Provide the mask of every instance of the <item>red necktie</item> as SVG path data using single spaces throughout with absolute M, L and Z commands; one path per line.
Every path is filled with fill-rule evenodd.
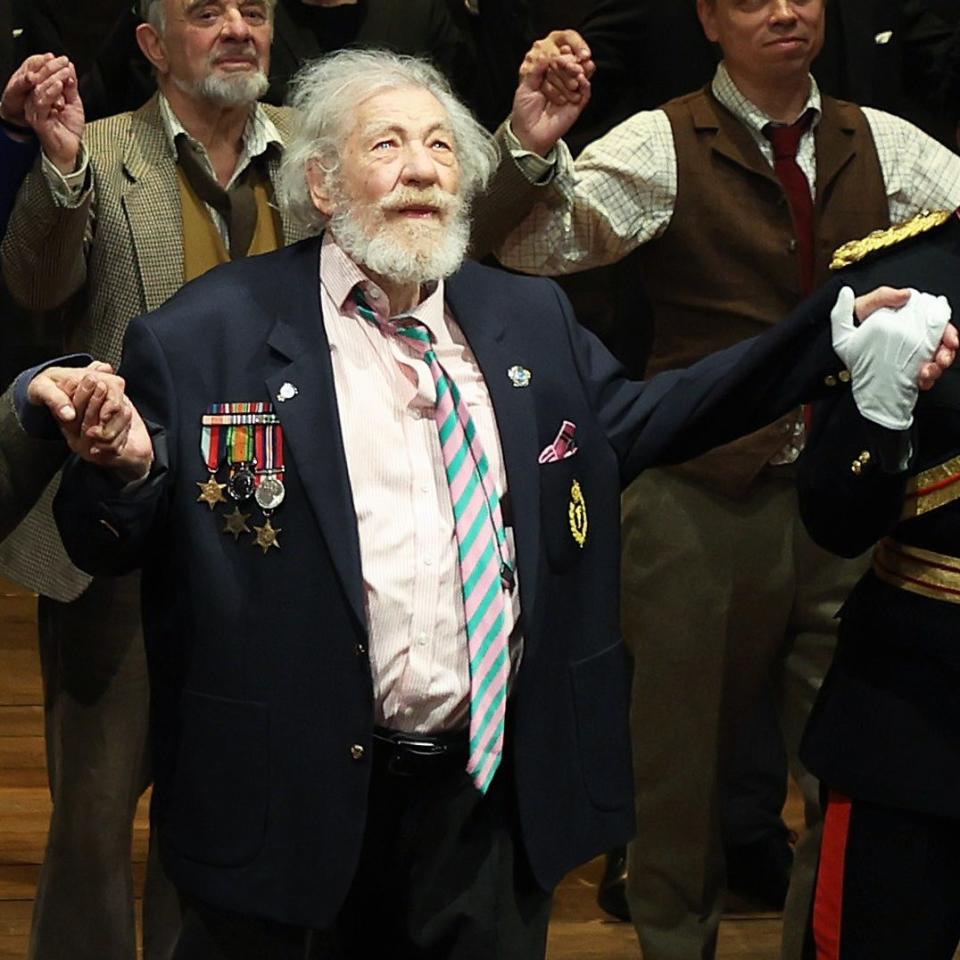
M 809 128 L 813 118 L 813 112 L 808 110 L 794 124 L 787 126 L 768 124 L 764 127 L 763 133 L 771 142 L 774 153 L 774 170 L 784 189 L 792 216 L 800 261 L 800 276 L 802 292 L 806 295 L 812 292 L 814 284 L 814 269 L 813 202 L 807 178 L 796 159 L 799 144 L 803 135 Z

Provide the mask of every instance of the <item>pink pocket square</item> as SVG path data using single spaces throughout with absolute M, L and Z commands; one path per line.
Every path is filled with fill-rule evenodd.
M 578 449 L 575 442 L 576 427 L 574 423 L 564 420 L 555 440 L 540 453 L 538 460 L 540 464 L 554 462 L 571 457 L 576 454 Z

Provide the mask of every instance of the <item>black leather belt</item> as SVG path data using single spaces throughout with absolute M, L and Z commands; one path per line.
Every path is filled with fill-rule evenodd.
M 432 735 L 406 733 L 375 726 L 373 734 L 374 756 L 385 762 L 390 773 L 400 776 L 424 776 L 445 773 L 455 769 L 465 769 L 469 751 L 469 736 L 467 730 Z

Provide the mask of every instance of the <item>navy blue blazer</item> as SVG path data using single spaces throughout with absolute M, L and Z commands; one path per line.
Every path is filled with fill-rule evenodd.
M 319 242 L 315 239 L 213 271 L 187 286 L 156 312 L 130 324 L 121 370 L 133 400 L 153 430 L 156 460 L 149 480 L 132 494 L 87 462 L 67 466 L 56 508 L 63 539 L 75 563 L 97 575 L 143 568 L 143 620 L 151 672 L 155 760 L 154 818 L 167 868 L 179 888 L 221 908 L 314 928 L 329 925 L 348 891 L 364 832 L 373 713 L 359 544 L 329 355 L 319 304 Z M 516 276 L 468 262 L 446 285 L 446 297 L 484 372 L 500 431 L 518 559 L 525 654 L 508 706 L 507 761 L 515 767 L 515 799 L 523 843 L 538 882 L 548 890 L 573 866 L 631 837 L 634 831 L 628 716 L 628 674 L 618 625 L 620 488 L 650 464 L 680 459 L 757 427 L 822 389 L 823 375 L 840 371 L 825 319 L 836 295 L 835 286 L 767 335 L 645 383 L 629 381 L 600 342 L 576 324 L 567 301 L 552 281 Z M 211 402 L 271 399 L 283 425 L 286 445 L 286 499 L 273 518 L 283 547 L 267 554 L 221 533 L 222 519 L 197 500 L 197 481 L 207 479 L 199 451 L 202 413 Z M 555 437 L 564 419 L 576 423 L 577 455 L 539 465 L 538 455 Z M 582 546 L 573 538 L 568 514 L 574 480 L 586 498 L 587 534 Z M 518 364 L 532 372 L 529 387 L 515 387 L 506 371 Z M 276 402 L 282 384 L 297 385 L 297 396 Z

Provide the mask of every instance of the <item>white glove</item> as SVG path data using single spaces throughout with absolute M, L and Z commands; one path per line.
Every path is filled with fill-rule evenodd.
M 906 430 L 913 423 L 913 410 L 918 394 L 918 381 L 921 368 L 933 360 L 952 310 L 946 298 L 911 290 L 910 300 L 900 309 L 880 308 L 857 327 L 854 320 L 854 294 L 851 288 L 844 286 L 831 313 L 832 341 L 835 352 L 850 371 L 855 402 L 862 416 L 884 427 L 894 430 Z

